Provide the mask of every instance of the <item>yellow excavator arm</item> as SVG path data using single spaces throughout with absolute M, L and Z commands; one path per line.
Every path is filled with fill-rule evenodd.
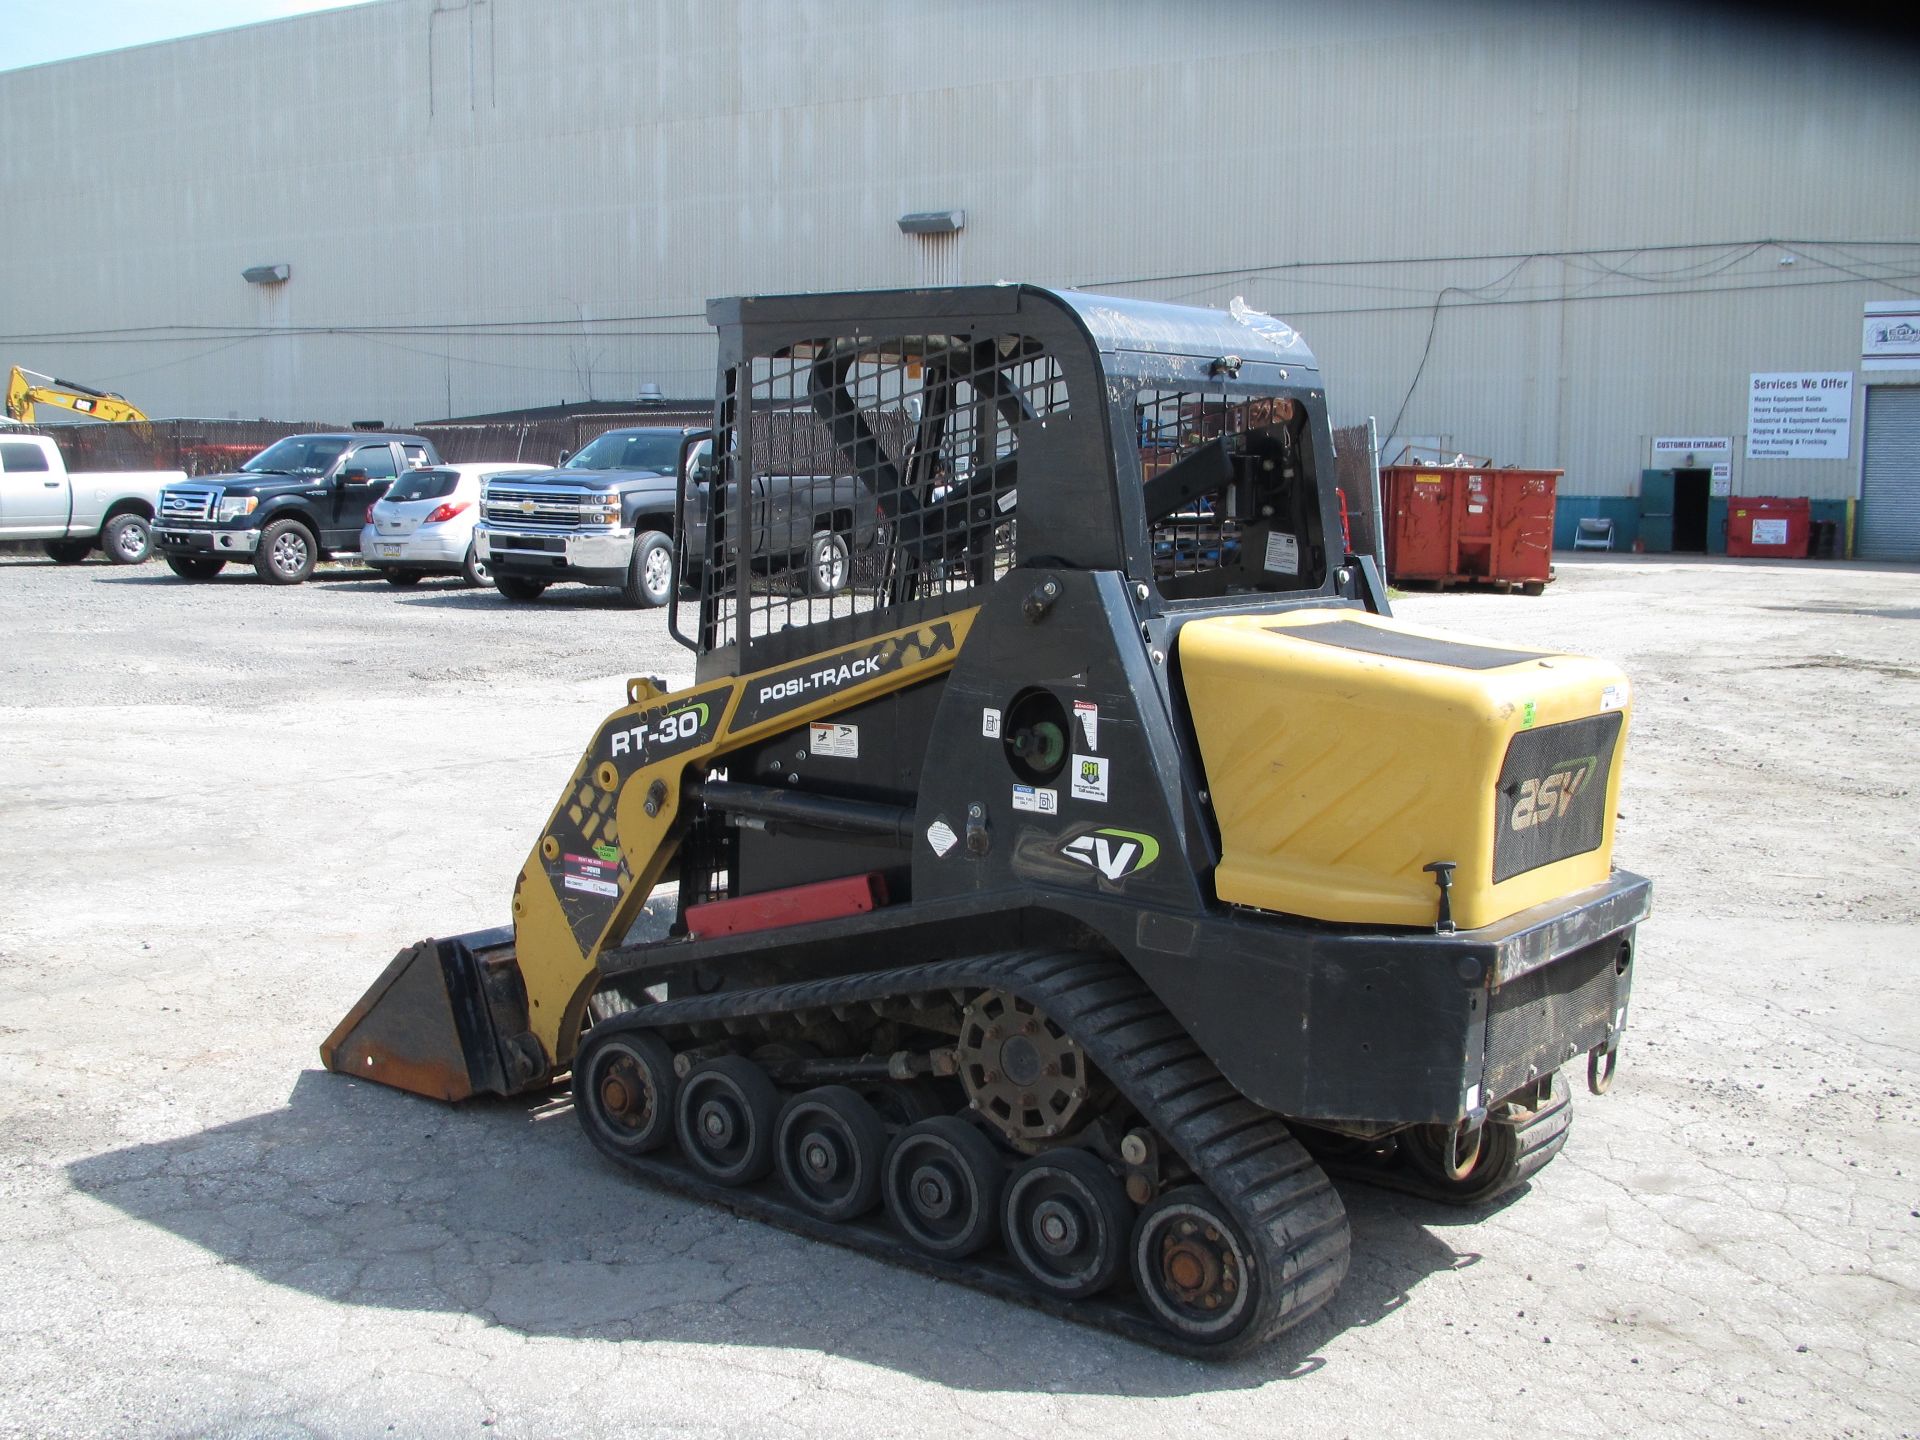
M 6 415 L 21 423 L 34 423 L 38 405 L 52 405 L 109 422 L 142 422 L 148 419 L 145 413 L 119 395 L 16 367 L 11 368 L 6 395 Z

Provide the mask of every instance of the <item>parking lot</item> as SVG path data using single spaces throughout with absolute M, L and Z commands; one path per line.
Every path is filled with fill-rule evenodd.
M 0 1052 L 0 1435 L 937 1435 L 1488 1434 L 1902 1435 L 1920 1432 L 1920 898 L 1920 570 L 1852 564 L 1565 558 L 1546 596 L 1413 595 L 1398 614 L 1512 644 L 1594 651 L 1624 665 L 1636 687 L 1617 859 L 1656 880 L 1620 1080 L 1603 1101 L 1580 1094 L 1569 1148 L 1523 1194 L 1493 1211 L 1453 1212 L 1402 1196 L 1343 1186 L 1353 1225 L 1353 1270 L 1333 1305 L 1253 1359 L 1226 1367 L 1193 1363 L 716 1212 L 631 1182 L 595 1156 L 561 1101 L 444 1107 L 321 1072 L 316 1045 L 402 944 L 505 922 L 514 875 L 583 743 L 632 675 L 691 676 L 659 613 L 619 609 L 611 592 L 559 587 L 531 606 L 433 579 L 406 593 L 341 566 L 285 590 L 240 573 L 189 586 L 156 565 L 67 567 L 0 556 Z

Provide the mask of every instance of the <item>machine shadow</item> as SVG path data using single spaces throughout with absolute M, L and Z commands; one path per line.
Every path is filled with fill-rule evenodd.
M 74 1161 L 66 1172 L 76 1189 L 273 1284 L 342 1304 L 469 1315 L 522 1335 L 815 1349 L 961 1389 L 1162 1396 L 1241 1390 L 1309 1376 L 1327 1364 L 1322 1349 L 1345 1329 L 1373 1325 L 1398 1310 L 1427 1275 L 1472 1265 L 1413 1216 L 1430 1208 L 1358 1187 L 1343 1188 L 1354 1230 L 1354 1268 L 1331 1306 L 1250 1358 L 1224 1365 L 1192 1361 L 726 1213 L 616 1172 L 584 1143 L 564 1099 L 446 1106 L 312 1070 L 299 1076 L 286 1107 L 166 1142 L 134 1146 Z

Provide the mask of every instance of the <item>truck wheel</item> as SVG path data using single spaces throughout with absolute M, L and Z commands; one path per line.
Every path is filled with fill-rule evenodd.
M 627 579 L 621 593 L 628 604 L 636 608 L 657 608 L 667 603 L 672 593 L 674 560 L 672 543 L 668 536 L 658 531 L 648 531 L 637 536 Z
M 851 569 L 851 555 L 846 541 L 839 533 L 823 531 L 812 536 L 807 553 L 806 582 L 809 593 L 819 596 L 831 596 L 845 589 Z
M 77 564 L 84 560 L 92 547 L 88 541 L 66 540 L 48 540 L 43 543 L 44 552 L 57 563 L 64 565 Z
M 510 602 L 530 602 L 538 599 L 547 587 L 545 582 L 515 576 L 495 575 L 492 580 L 498 592 Z
M 262 533 L 253 565 L 260 578 L 271 583 L 286 585 L 302 583 L 310 576 L 315 565 L 317 545 L 311 532 L 297 521 L 286 519 L 273 522 Z
M 403 569 L 382 569 L 382 577 L 389 585 L 399 588 L 406 588 L 418 584 L 423 577 L 423 572 Z
M 117 515 L 108 521 L 101 535 L 101 549 L 113 564 L 128 565 L 144 563 L 152 554 L 151 530 L 147 520 L 139 514 L 130 512 Z
M 485 585 L 491 577 L 487 562 L 480 557 L 476 543 L 471 543 L 464 557 L 461 576 L 463 583 L 470 587 L 479 587 Z
M 176 576 L 186 580 L 195 581 L 209 580 L 221 572 L 226 562 L 220 559 L 176 556 L 166 556 L 166 563 Z

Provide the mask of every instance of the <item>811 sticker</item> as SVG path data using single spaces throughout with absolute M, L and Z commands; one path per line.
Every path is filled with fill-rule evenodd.
M 1104 757 L 1075 754 L 1071 757 L 1071 793 L 1074 798 L 1104 803 L 1108 800 L 1109 786 L 1109 761 Z

